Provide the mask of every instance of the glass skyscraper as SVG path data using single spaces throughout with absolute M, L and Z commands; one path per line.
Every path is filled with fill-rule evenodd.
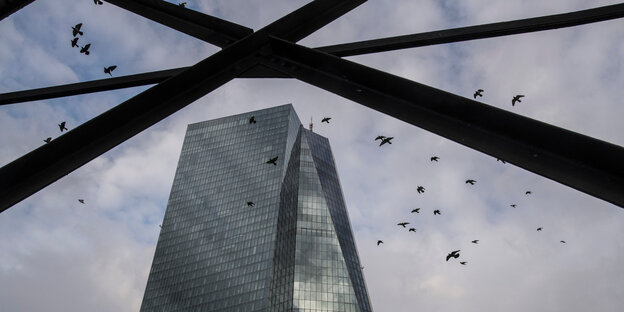
M 192 124 L 188 126 L 141 308 L 142 311 L 372 311 L 333 158 L 327 139 L 303 128 L 292 106 L 288 104 L 258 111 Z

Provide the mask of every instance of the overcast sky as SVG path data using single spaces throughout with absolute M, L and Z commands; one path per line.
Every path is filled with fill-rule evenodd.
M 302 122 L 315 121 L 314 131 L 330 139 L 374 311 L 621 311 L 624 301 L 624 209 L 615 206 L 437 136 L 296 80 L 234 80 L 0 214 L 0 311 L 139 311 L 146 282 L 187 124 L 292 102 Z M 624 19 L 572 28 L 354 57 L 348 59 L 466 97 L 483 88 L 483 103 L 624 146 Z M 191 65 L 215 53 L 217 48 L 107 3 L 97 7 L 90 1 L 37 1 L 0 22 L 0 93 L 105 78 L 103 66 L 118 65 L 113 75 L 118 76 Z M 300 42 L 309 47 L 567 12 L 610 4 L 618 1 L 576 0 L 421 0 L 378 0 L 364 4 Z M 61 136 L 57 124 L 65 120 L 70 130 L 147 88 L 142 87 L 0 107 L 0 167 L 43 144 L 43 138 Z M 187 7 L 257 29 L 307 3 L 299 0 L 187 0 Z M 92 43 L 89 57 L 70 47 L 71 26 L 83 22 L 79 44 Z M 376 135 L 394 136 L 393 144 L 380 147 L 373 140 Z M 460 248 L 461 258 L 445 262 L 446 253 Z M 404 220 L 418 229 L 415 234 L 395 225 Z M 521 104 L 511 107 L 512 95 L 526 94 Z M 330 125 L 318 122 L 324 116 L 332 117 Z M 419 184 L 426 188 L 424 195 L 414 192 Z M 473 187 L 463 182 L 468 178 L 478 181 Z M 434 154 L 441 158 L 436 164 L 428 159 Z M 433 209 L 440 209 L 443 215 L 433 216 Z M 420 206 L 420 214 L 409 213 Z M 386 243 L 376 247 L 378 238 Z

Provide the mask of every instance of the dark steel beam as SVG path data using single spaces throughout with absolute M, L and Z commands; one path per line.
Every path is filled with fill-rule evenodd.
M 513 164 L 624 208 L 624 148 L 509 112 L 380 71 L 327 54 L 278 39 L 272 38 L 273 56 L 262 62 L 268 66 L 311 84 L 464 145 Z
M 253 34 L 242 39 L 173 77 L 164 81 L 70 131 L 49 143 L 0 168 L 0 213 L 13 205 L 83 165 L 89 161 L 144 130 L 239 75 L 258 63 L 260 57 L 270 54 L 268 35 L 294 37 L 292 29 L 303 29 L 313 31 L 325 25 L 314 18 L 318 14 L 323 15 L 324 10 L 334 10 L 335 0 L 318 0 L 295 11 Z M 348 0 L 342 2 L 353 2 Z
M 252 29 L 230 22 L 167 2 L 160 0 L 106 0 L 110 3 L 154 21 L 177 30 L 191 36 L 223 48 L 242 38 L 253 33 Z
M 43 88 L 0 94 L 0 105 L 39 100 L 90 93 L 145 85 L 158 83 L 163 81 L 188 69 L 188 67 L 182 67 L 173 69 L 152 72 L 97 80 Z
M 616 4 L 592 9 L 560 14 L 502 22 L 450 29 L 414 34 L 356 42 L 322 47 L 317 48 L 318 50 L 341 57 L 389 51 L 401 49 L 448 43 L 510 35 L 568 27 L 620 18 L 624 17 L 624 4 Z
M 4 19 L 5 18 L 26 6 L 27 5 L 33 2 L 35 0 L 0 0 L 0 20 Z
M 28 90 L 0 94 L 0 105 L 4 105 L 32 101 L 84 94 L 140 86 L 154 84 L 161 82 L 189 68 L 187 67 L 181 67 L 172 69 L 145 73 L 90 81 Z M 268 77 L 275 78 L 290 78 L 290 77 L 265 67 L 253 67 L 248 71 L 241 73 L 239 78 L 264 78 Z

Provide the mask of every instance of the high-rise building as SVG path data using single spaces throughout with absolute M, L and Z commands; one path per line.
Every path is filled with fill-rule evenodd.
M 292 106 L 288 104 L 258 111 L 192 124 L 188 126 L 140 311 L 372 311 L 328 139 L 303 128 Z

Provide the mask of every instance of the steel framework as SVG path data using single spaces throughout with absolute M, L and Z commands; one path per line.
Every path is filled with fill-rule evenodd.
M 308 48 L 295 43 L 367 0 L 316 0 L 257 31 L 160 0 L 109 0 L 108 2 L 222 48 L 222 50 L 192 66 L 73 84 L 0 94 L 0 105 L 152 84 L 156 85 L 31 152 L 0 168 L 0 213 L 20 201 L 222 85 L 235 78 L 295 78 L 437 134 L 624 208 L 624 148 L 512 113 L 346 60 L 341 57 L 553 29 L 574 26 L 624 17 L 624 3 L 568 13 L 402 36 L 313 48 Z M 10 1 L 11 6 L 0 2 L 2 18 L 33 1 Z

